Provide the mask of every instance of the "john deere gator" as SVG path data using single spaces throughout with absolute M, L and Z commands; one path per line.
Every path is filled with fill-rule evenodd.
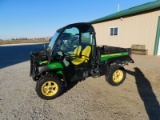
M 131 48 L 123 48 L 104 45 L 102 46 L 96 46 L 96 34 L 94 29 L 92 25 L 88 23 L 74 23 L 76 24 L 71 24 L 57 30 L 53 37 L 51 39 L 47 47 L 42 51 L 34 51 L 30 53 L 30 75 L 33 80 L 37 82 L 36 87 L 36 91 L 39 97 L 43 98 L 48 100 L 53 99 L 59 96 L 63 93 L 65 88 L 69 86 L 71 82 L 84 80 L 88 77 L 94 77 L 92 78 L 99 77 L 105 75 L 105 79 L 110 85 L 117 86 L 123 83 L 126 77 L 126 73 L 123 66 L 129 63 L 134 63 L 131 57 Z

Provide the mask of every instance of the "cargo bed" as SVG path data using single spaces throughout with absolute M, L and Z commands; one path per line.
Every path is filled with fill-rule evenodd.
M 125 52 L 129 52 L 132 50 L 130 48 L 126 48 L 116 47 L 104 45 L 105 46 L 98 46 L 98 50 L 99 49 L 101 54 L 107 54 L 114 53 Z

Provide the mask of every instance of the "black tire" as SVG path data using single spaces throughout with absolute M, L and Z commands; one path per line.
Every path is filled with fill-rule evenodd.
M 106 77 L 106 81 L 111 85 L 113 86 L 117 86 L 123 83 L 126 77 L 126 73 L 124 68 L 123 67 L 116 64 L 112 64 L 114 65 L 111 65 L 109 70 L 107 72 L 105 76 Z
M 63 91 L 63 87 L 62 82 L 59 78 L 60 77 L 54 76 L 45 76 L 47 77 L 43 77 L 38 80 L 36 86 L 36 91 L 39 97 L 43 98 L 41 99 L 49 100 L 53 99 L 59 96 L 60 96 Z

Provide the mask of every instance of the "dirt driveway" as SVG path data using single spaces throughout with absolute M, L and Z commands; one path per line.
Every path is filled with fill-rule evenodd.
M 89 78 L 84 81 L 74 84 L 68 88 L 64 94 L 57 98 L 53 100 L 43 100 L 36 95 L 35 88 L 36 83 L 29 77 L 29 63 L 28 59 L 24 57 L 22 61 L 22 57 L 18 59 L 14 56 L 16 55 L 11 55 L 12 57 L 6 60 L 0 57 L 0 63 L 2 63 L 0 69 L 0 120 L 84 120 L 132 120 L 160 120 L 160 74 L 158 70 L 160 66 L 156 65 L 160 60 L 160 57 L 156 57 L 148 56 L 142 56 L 134 55 L 133 58 L 137 62 L 133 65 L 126 66 L 127 76 L 126 81 L 121 85 L 117 87 L 110 86 L 106 81 L 104 77 L 93 79 L 94 78 Z M 20 51 L 15 53 L 19 56 L 24 55 L 25 51 L 28 55 L 28 49 L 23 48 L 23 55 Z

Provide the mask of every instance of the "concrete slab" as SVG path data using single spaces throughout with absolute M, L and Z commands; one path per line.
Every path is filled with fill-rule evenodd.
M 134 64 L 129 64 L 129 66 L 136 67 L 141 68 L 139 69 L 145 70 L 159 72 L 160 70 L 160 56 L 156 56 L 146 55 L 132 55 L 132 57 L 135 62 Z

